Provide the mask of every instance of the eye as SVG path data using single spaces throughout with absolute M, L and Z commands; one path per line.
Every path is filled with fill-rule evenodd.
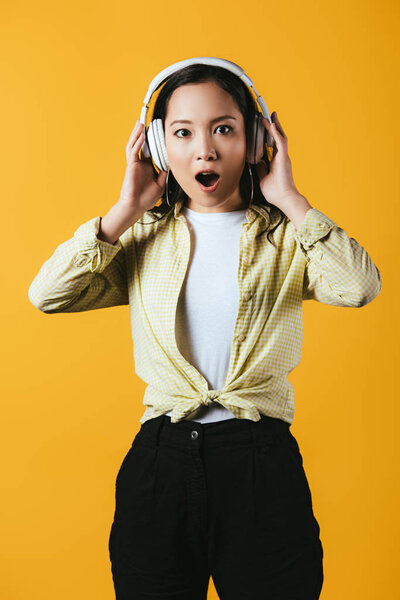
M 226 135 L 231 131 L 234 129 L 231 126 L 227 125 L 219 125 L 216 129 L 215 131 L 220 128 L 227 128 L 228 130 L 228 132 L 227 133 L 223 133 L 222 135 Z M 174 134 L 175 136 L 180 137 L 188 137 L 185 135 L 178 135 L 181 131 L 187 132 L 190 130 L 184 128 L 177 130 Z
M 177 130 L 174 134 L 175 135 L 178 137 L 187 137 L 185 136 L 176 135 L 181 131 L 189 131 L 186 129 L 181 129 Z
M 216 128 L 217 129 L 221 128 L 219 127 L 226 128 L 230 131 L 227 132 L 230 133 L 228 132 L 233 130 L 233 128 L 231 126 L 227 125 L 221 125 Z M 226 133 L 222 135 L 227 135 Z

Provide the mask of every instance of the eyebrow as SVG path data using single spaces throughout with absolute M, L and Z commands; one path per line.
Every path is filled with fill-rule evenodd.
M 222 115 L 222 116 L 215 118 L 210 121 L 210 123 L 212 123 L 225 119 L 230 119 L 235 120 L 237 119 L 230 115 Z M 193 122 L 189 120 L 176 120 L 172 122 L 171 121 L 170 126 L 171 126 L 175 124 L 176 123 L 183 123 L 192 124 Z

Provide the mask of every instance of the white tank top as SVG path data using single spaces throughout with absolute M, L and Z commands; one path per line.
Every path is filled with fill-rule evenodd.
M 186 275 L 178 301 L 175 330 L 177 345 L 180 352 L 207 380 L 209 389 L 219 390 L 223 387 L 229 367 L 232 342 L 239 301 L 238 274 L 241 227 L 246 220 L 246 209 L 237 211 L 213 213 L 201 213 L 183 206 L 182 211 L 189 224 L 192 250 Z M 202 406 L 185 418 L 203 423 L 235 418 L 229 410 L 217 403 L 207 406 Z

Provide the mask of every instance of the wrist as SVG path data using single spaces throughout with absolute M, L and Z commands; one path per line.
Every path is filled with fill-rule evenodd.
M 113 245 L 116 245 L 120 236 L 134 223 L 141 217 L 132 212 L 132 209 L 129 210 L 127 206 L 119 202 L 114 204 L 104 217 L 101 218 L 99 229 L 97 236 L 100 240 L 105 241 Z
M 142 217 L 145 211 L 141 211 L 135 207 L 132 207 L 132 202 L 125 200 L 120 197 L 116 203 L 113 208 L 120 216 L 121 220 L 128 222 L 128 226 L 132 224 Z
M 305 196 L 297 192 L 296 192 L 285 197 L 284 201 L 280 203 L 280 208 L 294 225 L 297 231 L 298 230 L 305 217 L 305 216 L 308 211 L 312 206 L 308 201 Z

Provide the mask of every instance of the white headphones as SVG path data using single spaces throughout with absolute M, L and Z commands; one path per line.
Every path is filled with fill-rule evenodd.
M 145 140 L 142 145 L 142 153 L 147 158 L 151 157 L 154 162 L 159 169 L 165 171 L 169 171 L 169 165 L 165 143 L 162 119 L 153 119 L 146 131 L 146 116 L 148 109 L 148 104 L 153 94 L 169 76 L 187 66 L 195 64 L 205 64 L 224 68 L 236 75 L 249 87 L 253 89 L 258 103 L 261 107 L 262 113 L 258 111 L 255 116 L 254 123 L 247 151 L 247 161 L 251 164 L 257 164 L 264 154 L 266 142 L 269 147 L 273 145 L 273 139 L 267 131 L 261 120 L 264 116 L 272 123 L 266 103 L 256 90 L 252 81 L 239 65 L 227 60 L 215 57 L 198 57 L 180 61 L 171 65 L 163 70 L 151 81 L 141 110 L 140 121 L 145 127 Z

